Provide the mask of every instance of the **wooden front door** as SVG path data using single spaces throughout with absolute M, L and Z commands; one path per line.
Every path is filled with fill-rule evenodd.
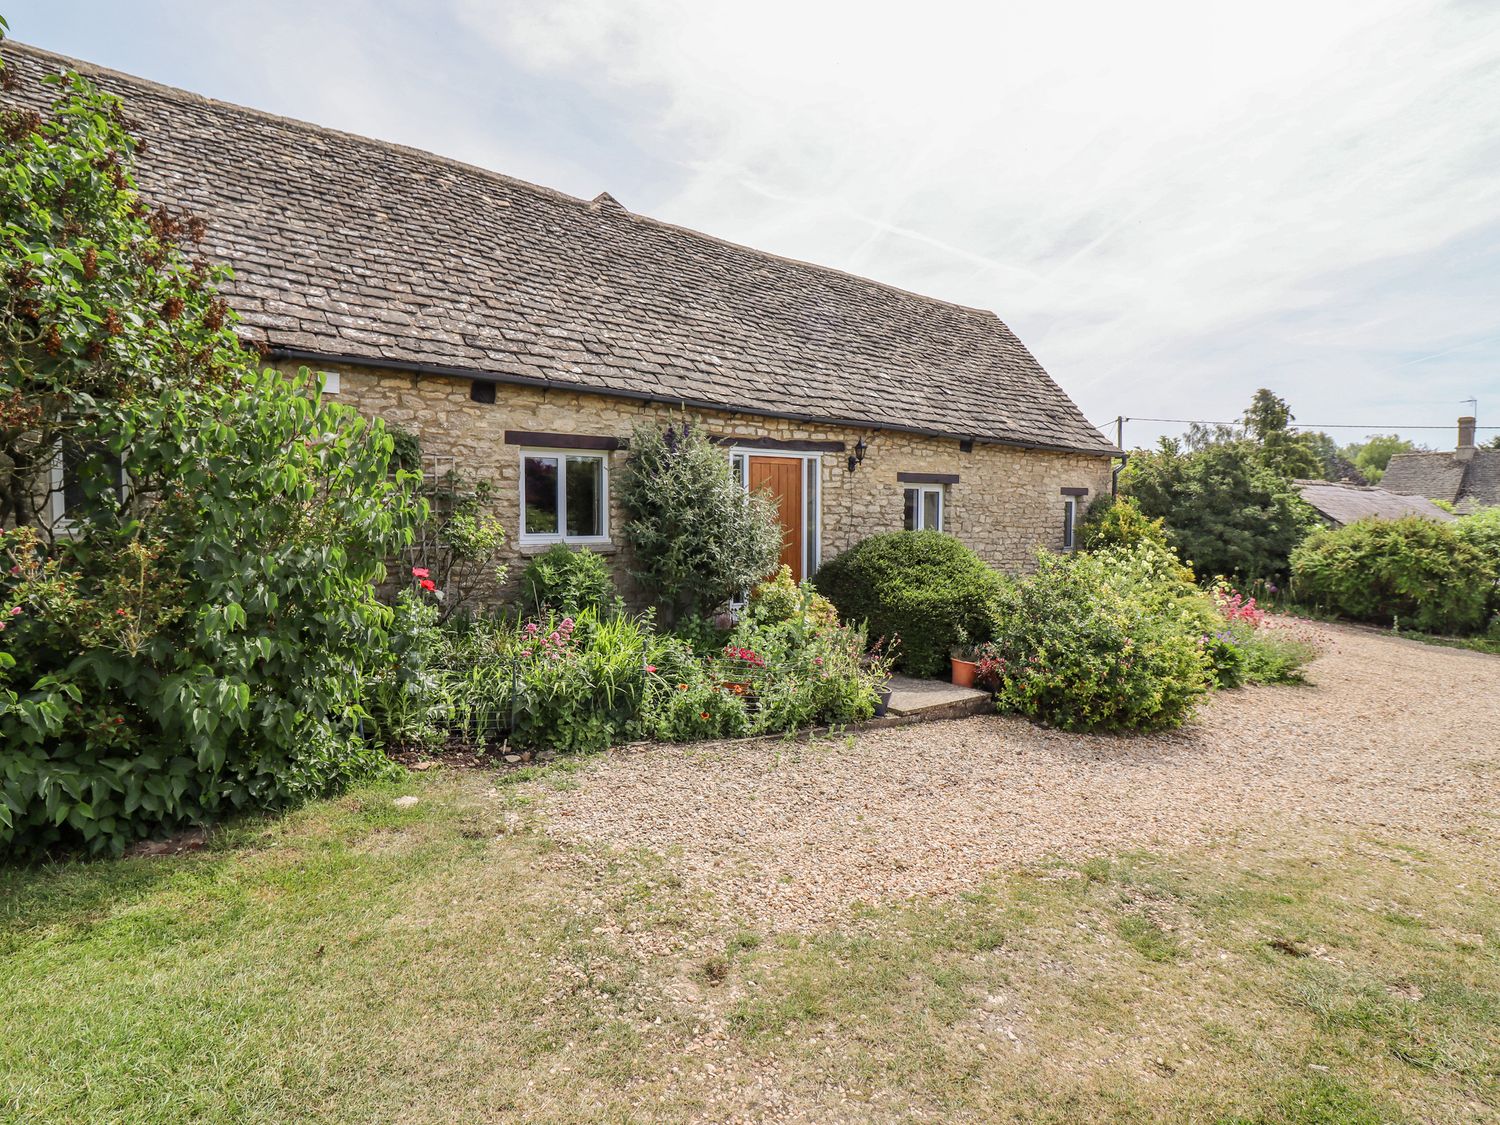
M 779 518 L 783 528 L 783 541 L 780 564 L 790 567 L 793 579 L 800 582 L 804 577 L 804 546 L 803 459 L 766 456 L 750 456 L 748 482 L 750 491 L 765 490 L 776 500 Z

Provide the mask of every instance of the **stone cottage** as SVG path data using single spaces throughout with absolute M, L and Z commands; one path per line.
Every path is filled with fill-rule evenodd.
M 1452 451 L 1402 453 L 1392 457 L 1380 484 L 1389 491 L 1441 501 L 1453 505 L 1456 511 L 1466 513 L 1485 507 L 1500 505 L 1500 448 L 1479 448 L 1476 444 L 1476 419 L 1470 415 L 1458 419 L 1456 445 Z
M 7 61 L 24 78 L 68 66 L 122 97 L 147 144 L 137 178 L 151 199 L 191 208 L 209 222 L 208 251 L 235 271 L 226 295 L 274 364 L 323 372 L 325 392 L 416 434 L 429 468 L 489 481 L 518 559 L 559 542 L 615 553 L 624 518 L 609 486 L 633 426 L 644 418 L 694 417 L 718 437 L 745 487 L 774 493 L 786 533 L 783 559 L 798 577 L 874 531 L 932 527 L 958 536 L 993 564 L 1012 570 L 1028 567 L 1037 548 L 1068 549 L 1083 506 L 1110 486 L 1114 449 L 995 314 L 926 297 L 843 272 L 769 254 L 633 213 L 606 193 L 587 201 L 438 156 L 230 105 L 8 42 Z M 38 96 L 34 79 L 6 99 Z

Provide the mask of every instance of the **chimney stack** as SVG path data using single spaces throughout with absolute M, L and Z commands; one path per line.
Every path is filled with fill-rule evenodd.
M 1475 445 L 1476 419 L 1470 415 L 1458 418 L 1458 438 L 1455 456 L 1459 461 L 1466 461 L 1472 459 L 1476 452 Z

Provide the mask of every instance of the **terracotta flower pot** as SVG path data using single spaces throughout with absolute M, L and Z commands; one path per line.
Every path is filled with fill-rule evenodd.
M 977 671 L 977 663 L 952 656 L 951 661 L 952 670 L 951 679 L 953 685 L 973 688 Z

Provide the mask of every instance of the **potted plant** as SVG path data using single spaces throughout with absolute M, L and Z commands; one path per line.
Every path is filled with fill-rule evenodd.
M 951 680 L 954 685 L 970 688 L 974 687 L 978 670 L 977 656 L 973 646 L 963 645 L 953 650 L 951 654 Z
M 992 693 L 997 692 L 1006 672 L 1007 662 L 1004 657 L 1000 656 L 998 647 L 992 642 L 985 642 L 974 649 L 972 655 L 976 665 L 975 685 Z

